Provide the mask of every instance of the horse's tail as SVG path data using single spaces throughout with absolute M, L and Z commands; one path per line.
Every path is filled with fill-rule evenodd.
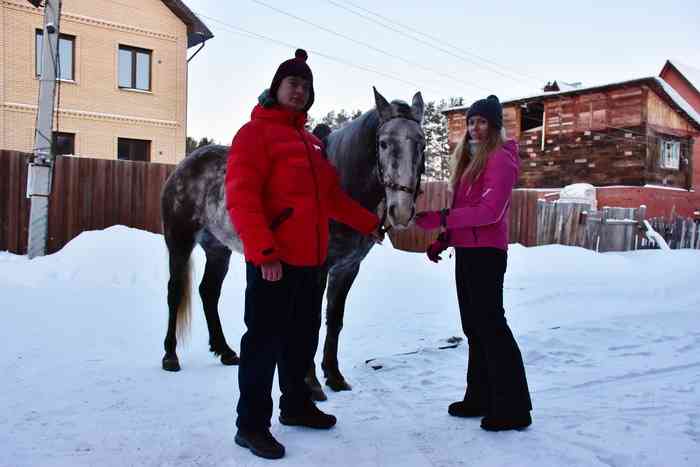
M 191 324 L 191 310 L 192 288 L 192 261 L 190 257 L 183 272 L 182 271 L 183 276 L 181 284 L 181 293 L 180 302 L 177 309 L 176 337 L 178 341 L 182 342 L 188 338 L 189 336 Z

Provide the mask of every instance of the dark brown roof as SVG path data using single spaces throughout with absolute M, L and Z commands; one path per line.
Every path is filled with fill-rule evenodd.
M 188 39 L 188 48 L 195 46 L 208 40 L 214 37 L 212 32 L 207 27 L 181 0 L 162 0 L 165 5 L 180 19 L 187 25 Z

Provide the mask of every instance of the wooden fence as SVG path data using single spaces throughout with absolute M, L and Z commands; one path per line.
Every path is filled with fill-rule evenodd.
M 538 208 L 537 245 L 558 244 L 577 246 L 601 252 L 634 250 L 641 246 L 643 232 L 640 228 L 645 215 L 646 207 L 634 208 L 613 208 L 607 207 L 597 211 L 591 211 L 589 204 L 552 202 L 538 200 Z
M 539 194 L 538 190 L 526 189 L 517 189 L 513 191 L 509 213 L 509 243 L 520 243 L 526 246 L 535 246 L 537 239 L 537 201 Z M 437 236 L 438 232 L 427 233 L 416 227 L 412 227 L 404 230 L 391 230 L 389 234 L 392 244 L 397 249 L 414 252 L 424 252 L 427 247 Z M 423 192 L 417 199 L 417 211 L 428 210 L 438 210 L 449 206 L 450 201 L 447 182 L 436 182 L 424 183 Z
M 659 248 L 656 242 L 647 237 L 644 224 L 646 207 L 632 208 L 605 207 L 601 210 L 591 212 L 588 204 L 546 202 L 539 199 L 538 208 L 537 245 L 558 244 L 578 246 L 600 252 L 619 251 L 627 251 L 639 249 Z M 673 216 L 669 221 L 663 218 L 647 219 L 652 228 L 663 237 L 671 249 L 688 248 L 700 249 L 700 220 Z
M 632 208 L 606 207 L 593 212 L 587 204 L 552 202 L 539 199 L 541 195 L 540 191 L 529 189 L 517 189 L 513 191 L 509 215 L 509 242 L 530 246 L 553 244 L 577 246 L 601 252 L 630 250 L 659 247 L 647 238 L 641 223 L 645 218 L 646 207 Z M 671 220 L 657 219 L 650 220 L 652 227 L 663 236 L 671 248 L 700 248 L 700 221 L 675 217 Z M 427 233 L 415 227 L 403 230 L 392 230 L 389 234 L 394 247 L 405 251 L 422 252 L 437 237 L 437 232 Z M 429 182 L 424 187 L 424 193 L 417 199 L 417 210 L 437 210 L 450 205 L 446 182 Z
M 160 194 L 163 184 L 176 166 L 165 164 L 69 157 L 58 157 L 56 161 L 50 207 L 47 249 L 49 253 L 57 251 L 83 231 L 100 229 L 119 224 L 161 234 Z M 589 212 L 587 205 L 549 202 L 538 200 L 540 192 L 528 189 L 517 189 L 513 191 L 509 213 L 509 242 L 531 246 L 558 243 L 602 251 L 618 251 L 653 247 L 637 228 L 644 217 L 644 209 L 605 208 L 601 211 Z M 0 151 L 0 251 L 6 250 L 18 254 L 26 254 L 30 202 L 26 198 L 27 162 L 30 155 L 11 151 Z M 700 248 L 700 223 L 695 220 L 676 217 L 668 221 L 658 218 L 650 220 L 652 227 L 664 237 L 672 248 Z M 405 230 L 392 230 L 389 234 L 394 247 L 405 251 L 422 252 L 437 235 L 413 227 Z M 449 206 L 450 200 L 446 182 L 427 182 L 423 188 L 424 192 L 417 200 L 417 210 L 436 210 Z
M 68 157 L 58 156 L 54 167 L 53 190 L 50 198 L 47 253 L 55 252 L 83 231 L 100 229 L 119 224 L 158 233 L 162 231 L 160 211 L 160 191 L 166 179 L 174 169 L 175 165 L 126 161 Z M 26 254 L 28 233 L 29 201 L 26 197 L 27 164 L 30 154 L 0 150 L 0 251 L 5 250 L 18 254 Z
M 648 220 L 654 230 L 660 234 L 666 241 L 671 249 L 689 248 L 696 249 L 700 249 L 700 218 L 694 219 L 673 216 L 669 219 L 661 218 L 652 218 Z M 643 240 L 642 248 L 654 248 L 653 244 L 647 240 Z

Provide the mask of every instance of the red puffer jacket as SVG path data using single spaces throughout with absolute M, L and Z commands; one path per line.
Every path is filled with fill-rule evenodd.
M 279 260 L 294 266 L 319 266 L 327 257 L 329 231 L 327 222 L 332 218 L 365 234 L 371 233 L 379 224 L 377 216 L 365 209 L 342 191 L 335 168 L 323 157 L 320 141 L 304 129 L 306 114 L 276 107 L 266 108 L 258 105 L 252 111 L 251 120 L 240 129 L 233 140 L 229 155 L 226 177 L 226 195 L 227 207 L 233 223 L 242 241 L 246 259 L 258 265 Z

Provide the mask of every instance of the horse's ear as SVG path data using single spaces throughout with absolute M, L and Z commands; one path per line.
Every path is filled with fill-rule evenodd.
M 415 119 L 422 123 L 424 114 L 424 103 L 421 92 L 417 92 L 413 97 L 411 110 L 413 115 Z
M 375 103 L 376 109 L 379 115 L 380 121 L 385 121 L 391 117 L 392 109 L 390 103 L 378 92 L 374 86 L 373 87 L 374 95 L 375 99 Z

